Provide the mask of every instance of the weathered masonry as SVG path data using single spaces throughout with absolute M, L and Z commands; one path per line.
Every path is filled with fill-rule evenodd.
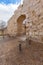
M 36 39 L 42 41 L 43 41 L 43 0 L 24 0 L 22 5 L 20 5 L 16 11 L 15 10 L 14 14 L 8 22 L 8 29 L 7 27 L 8 34 L 10 34 L 12 36 L 18 35 L 25 34 L 25 31 L 26 33 L 27 38 L 28 37 L 32 37 L 30 38 Z M 26 31 L 25 30 L 25 26 L 26 24 Z M 25 20 L 25 25 L 23 23 Z

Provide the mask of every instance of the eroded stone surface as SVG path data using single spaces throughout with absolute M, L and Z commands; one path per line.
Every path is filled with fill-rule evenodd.
M 43 0 L 24 0 L 23 4 L 18 7 L 18 9 L 14 12 L 14 15 L 11 17 L 11 19 L 8 21 L 7 33 L 10 34 L 11 36 L 17 35 L 19 29 L 19 34 L 21 30 L 23 32 L 23 30 L 26 32 L 26 35 L 28 37 L 31 36 L 34 39 L 34 38 L 43 42 Z M 22 26 L 23 24 L 21 24 L 21 26 L 20 27 L 18 27 L 18 24 L 20 25 L 20 23 L 19 24 L 17 20 L 18 20 L 18 17 L 20 21 L 19 22 L 21 22 L 21 21 L 23 18 L 21 18 L 21 16 L 25 15 L 27 17 L 22 22 L 25 20 L 26 23 L 25 24 L 26 25 L 26 28 L 25 28 L 26 30 L 24 30 L 24 29 L 22 30 L 22 27 L 24 28 L 25 26 L 24 27 Z M 20 18 L 19 17 L 20 17 Z M 20 19 L 21 19 L 21 20 Z M 18 24 L 17 23 L 18 23 Z M 20 29 L 21 28 L 21 29 Z

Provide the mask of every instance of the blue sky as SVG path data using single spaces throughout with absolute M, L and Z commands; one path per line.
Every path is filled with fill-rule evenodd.
M 0 0 L 0 3 L 2 3 L 2 2 L 6 4 L 10 4 L 11 3 L 15 4 L 17 2 L 18 3 L 22 0 Z
M 23 0 L 0 0 L 0 20 L 6 21 L 7 22 L 10 18 L 11 16 L 12 18 L 12 14 L 13 15 L 15 10 L 16 10 L 19 5 L 23 3 Z

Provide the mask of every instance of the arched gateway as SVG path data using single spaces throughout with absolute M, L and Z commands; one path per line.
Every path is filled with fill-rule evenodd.
M 23 23 L 23 22 L 26 18 L 26 15 L 22 15 L 18 17 L 20 18 L 17 19 L 17 35 L 21 35 L 25 34 L 25 27 Z

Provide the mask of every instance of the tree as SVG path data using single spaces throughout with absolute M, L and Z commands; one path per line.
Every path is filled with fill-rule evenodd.
M 1 20 L 0 23 L 0 30 L 2 33 L 3 39 L 4 37 L 4 32 L 6 28 L 6 22 L 5 22 Z

